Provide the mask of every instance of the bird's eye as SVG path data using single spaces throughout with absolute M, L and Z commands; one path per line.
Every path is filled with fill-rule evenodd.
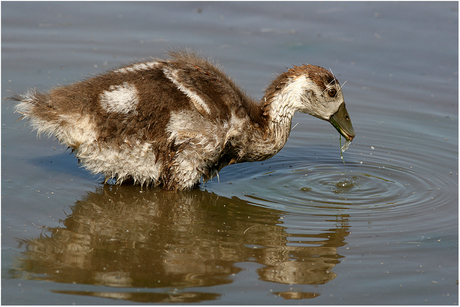
M 331 97 L 335 97 L 336 93 L 337 93 L 336 89 L 332 88 L 328 90 L 328 95 Z

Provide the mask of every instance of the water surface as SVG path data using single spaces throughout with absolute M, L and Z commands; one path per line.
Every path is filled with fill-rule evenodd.
M 120 304 L 145 303 L 268 304 L 458 304 L 458 4 L 454 2 L 356 2 L 161 3 L 124 3 L 2 2 L 2 97 L 34 87 L 45 90 L 58 84 L 66 84 L 140 58 L 161 57 L 170 47 L 190 47 L 216 59 L 252 97 L 258 98 L 275 74 L 294 64 L 311 63 L 331 69 L 344 86 L 345 99 L 357 136 L 340 160 L 339 136 L 331 125 L 304 114 L 296 114 L 290 140 L 279 154 L 267 161 L 234 165 L 224 168 L 218 177 L 191 192 L 179 193 L 129 186 L 102 185 L 101 179 L 80 168 L 71 152 L 51 138 L 37 137 L 13 111 L 12 102 L 2 101 L 2 304 Z M 336 184 L 345 178 L 350 184 Z

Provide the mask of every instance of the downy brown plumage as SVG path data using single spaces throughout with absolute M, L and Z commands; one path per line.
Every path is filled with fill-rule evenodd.
M 56 136 L 60 142 L 70 147 L 84 166 L 92 172 L 104 174 L 106 181 L 114 177 L 118 184 L 128 180 L 143 185 L 159 186 L 165 189 L 187 190 L 197 186 L 202 178 L 204 182 L 216 175 L 224 166 L 235 163 L 268 159 L 281 150 L 289 137 L 291 122 L 295 112 L 300 111 L 331 122 L 334 126 L 347 140 L 351 141 L 355 134 L 346 109 L 340 84 L 330 72 L 320 67 L 312 65 L 295 66 L 277 77 L 267 89 L 260 102 L 255 102 L 236 86 L 234 82 L 212 63 L 189 51 L 170 52 L 170 60 L 154 59 L 119 68 L 91 78 L 65 86 L 54 88 L 45 93 L 32 90 L 10 98 L 19 101 L 15 108 L 38 132 Z

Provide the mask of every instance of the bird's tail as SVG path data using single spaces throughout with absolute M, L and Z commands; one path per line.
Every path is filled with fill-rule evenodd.
M 50 95 L 48 94 L 42 93 L 34 89 L 29 89 L 28 91 L 22 94 L 17 94 L 8 98 L 20 102 L 15 105 L 15 112 L 22 114 L 19 119 L 27 119 L 33 129 L 37 131 L 39 135 L 45 132 L 49 136 L 59 134 L 61 119 L 55 107 L 50 104 Z

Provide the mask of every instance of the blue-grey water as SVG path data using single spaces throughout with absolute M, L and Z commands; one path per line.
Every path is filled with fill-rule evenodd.
M 67 84 L 134 60 L 163 56 L 169 48 L 188 47 L 216 60 L 253 97 L 258 99 L 274 76 L 295 64 L 312 63 L 332 70 L 343 85 L 346 102 L 357 135 L 341 161 L 338 134 L 330 124 L 301 113 L 294 117 L 292 134 L 283 151 L 268 161 L 227 166 L 216 178 L 192 192 L 179 193 L 129 186 L 108 186 L 79 166 L 75 157 L 54 139 L 36 135 L 14 110 L 12 101 L 2 101 L 1 176 L 2 304 L 122 304 L 145 303 L 257 304 L 458 304 L 458 2 L 2 2 L 2 98 L 35 87 L 43 91 L 60 84 Z M 342 178 L 352 183 L 348 186 L 336 185 Z

